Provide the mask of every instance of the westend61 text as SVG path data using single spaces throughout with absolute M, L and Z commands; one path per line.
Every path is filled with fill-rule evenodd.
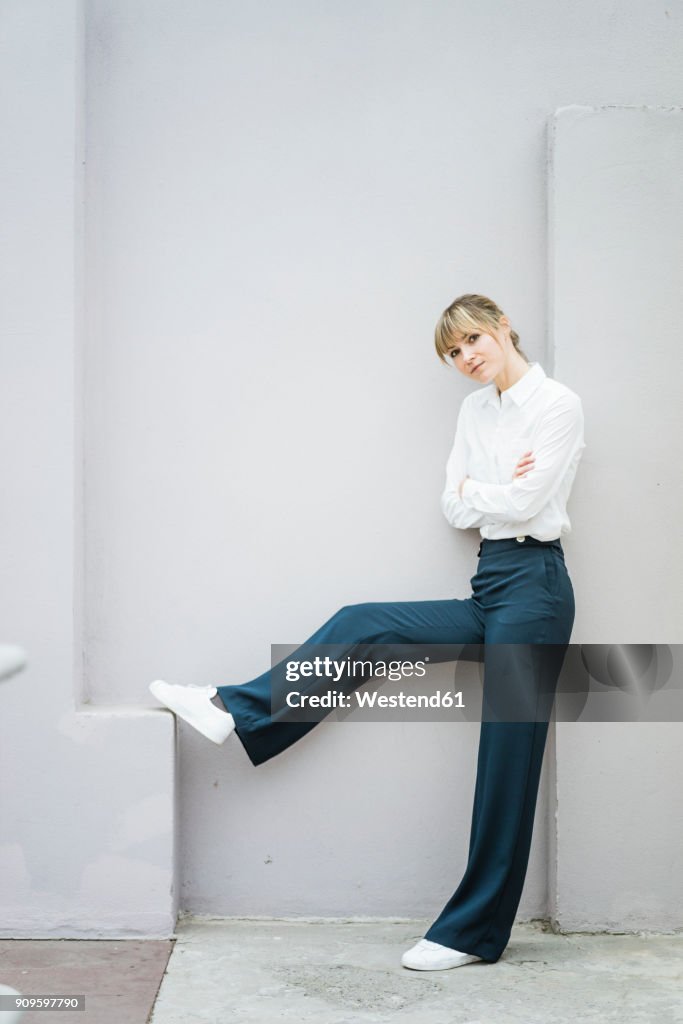
M 321 694 L 305 694 L 298 691 L 289 691 L 286 696 L 286 702 L 289 707 L 342 708 L 349 708 L 353 706 L 370 708 L 403 707 L 411 708 L 424 707 L 464 708 L 462 692 L 438 691 L 430 695 L 415 694 L 399 692 L 398 694 L 380 694 L 376 692 L 362 692 L 356 691 L 352 694 L 346 694 L 340 691 L 331 691 Z

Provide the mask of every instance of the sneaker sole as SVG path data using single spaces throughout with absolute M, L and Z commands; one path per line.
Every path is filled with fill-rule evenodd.
M 402 961 L 402 965 L 408 969 L 428 971 L 453 969 L 474 962 L 480 961 L 483 958 L 473 955 L 469 955 L 460 959 L 455 963 L 446 963 L 442 961 L 429 965 L 409 964 Z

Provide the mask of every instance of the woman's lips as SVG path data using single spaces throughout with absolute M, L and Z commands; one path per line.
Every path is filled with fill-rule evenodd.
M 484 366 L 483 360 L 482 362 L 473 368 L 471 372 L 472 373 L 478 372 L 479 369 Z

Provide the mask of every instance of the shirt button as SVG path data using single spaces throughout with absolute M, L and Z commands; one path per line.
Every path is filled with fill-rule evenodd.
M 525 541 L 525 536 L 520 536 L 516 538 L 517 542 L 519 542 L 521 543 Z

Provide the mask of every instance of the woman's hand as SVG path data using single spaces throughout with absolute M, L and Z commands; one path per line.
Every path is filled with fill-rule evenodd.
M 533 468 L 534 457 L 531 450 L 522 455 L 513 473 L 512 478 L 523 477 L 529 470 Z

